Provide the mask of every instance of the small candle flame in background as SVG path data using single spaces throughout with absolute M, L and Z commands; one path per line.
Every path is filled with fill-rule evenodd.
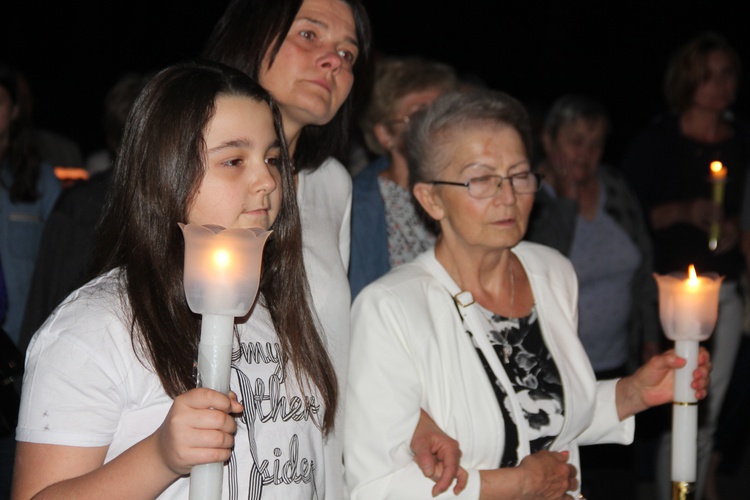
M 713 177 L 722 178 L 726 176 L 726 171 L 723 167 L 722 162 L 718 161 L 714 161 L 710 163 L 710 168 Z

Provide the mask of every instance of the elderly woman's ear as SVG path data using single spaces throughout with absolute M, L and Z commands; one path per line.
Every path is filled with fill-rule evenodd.
M 442 200 L 436 195 L 434 186 L 426 183 L 417 183 L 414 185 L 413 192 L 414 196 L 425 211 L 432 219 L 439 222 L 445 215 L 444 209 L 442 204 Z

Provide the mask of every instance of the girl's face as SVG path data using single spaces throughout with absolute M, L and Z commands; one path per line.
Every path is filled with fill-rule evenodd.
M 291 136 L 304 126 L 312 124 L 323 125 L 331 121 L 348 96 L 353 84 L 353 67 L 358 55 L 358 43 L 353 15 L 350 6 L 342 0 L 304 0 L 270 68 L 268 66 L 268 53 L 264 59 L 258 80 L 274 97 L 281 109 L 286 133 Z
M 268 230 L 275 220 L 281 203 L 281 180 L 278 168 L 281 155 L 270 108 L 266 103 L 240 96 L 219 96 L 215 103 L 215 111 L 204 132 L 205 152 L 205 173 L 199 188 L 188 210 L 188 222 L 196 224 L 214 224 L 229 228 L 247 228 L 256 227 Z

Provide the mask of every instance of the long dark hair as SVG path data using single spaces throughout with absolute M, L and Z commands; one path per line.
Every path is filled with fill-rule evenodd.
M 9 142 L 6 152 L 0 151 L 0 164 L 7 159 L 11 181 L 7 186 L 0 176 L 0 185 L 8 190 L 11 202 L 16 203 L 35 201 L 39 196 L 37 186 L 40 170 L 40 162 L 33 143 L 33 131 L 30 116 L 22 111 L 24 107 L 20 101 L 22 97 L 19 86 L 20 75 L 10 68 L 0 65 L 0 86 L 9 94 L 12 104 L 18 109 L 17 116 L 10 122 L 8 134 Z
M 294 182 L 278 109 L 267 92 L 240 71 L 215 63 L 185 63 L 162 70 L 145 87 L 131 109 L 115 168 L 111 195 L 100 222 L 94 258 L 94 269 L 101 273 L 120 267 L 124 285 L 122 293 L 132 308 L 131 333 L 134 351 L 143 353 L 158 375 L 167 394 L 174 397 L 194 386 L 192 367 L 200 337 L 200 318 L 188 309 L 183 288 L 184 241 L 177 222 L 187 221 L 188 209 L 204 176 L 204 131 L 214 112 L 216 98 L 221 95 L 242 96 L 269 103 L 282 149 L 281 183 L 282 201 L 278 216 L 272 227 L 274 232 L 264 252 L 260 291 L 279 338 L 285 366 L 293 365 L 302 391 L 314 384 L 320 392 L 326 411 L 320 425 L 325 432 L 332 428 L 337 398 L 337 383 L 332 364 L 316 328 L 310 305 L 308 286 L 302 259 L 301 227 L 294 191 Z M 181 342 L 174 342 L 175 332 L 179 332 Z
M 265 57 L 268 53 L 270 68 L 304 0 L 232 0 L 210 36 L 203 53 L 204 58 L 220 62 L 242 70 L 257 81 Z M 359 0 L 342 0 L 351 6 L 359 48 L 359 55 L 354 66 L 354 87 L 338 112 L 328 124 L 304 126 L 295 147 L 294 160 L 296 170 L 317 168 L 329 155 L 344 157 L 354 107 L 363 94 L 362 85 L 366 80 L 365 76 L 369 69 L 369 57 L 371 45 L 371 29 L 365 9 Z

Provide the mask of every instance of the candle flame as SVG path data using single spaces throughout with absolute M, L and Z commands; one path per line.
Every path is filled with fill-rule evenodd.
M 718 161 L 712 161 L 710 165 L 710 170 L 715 173 L 719 173 L 723 169 L 723 165 L 722 162 Z
M 213 260 L 215 265 L 219 268 L 224 269 L 228 267 L 231 260 L 230 253 L 226 250 L 220 249 L 215 252 L 213 256 Z
M 699 282 L 695 269 L 694 265 L 690 264 L 688 271 L 688 278 L 687 283 L 691 286 L 697 286 Z

